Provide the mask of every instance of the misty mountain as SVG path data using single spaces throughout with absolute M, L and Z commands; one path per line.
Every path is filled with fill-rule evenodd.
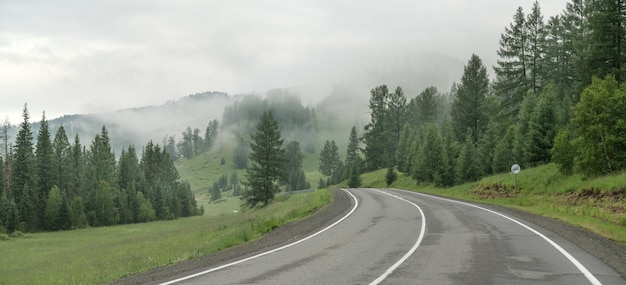
M 112 145 L 118 155 L 122 148 L 130 145 L 141 146 L 151 140 L 161 145 L 163 138 L 167 135 L 173 135 L 179 140 L 182 131 L 188 127 L 204 130 L 210 121 L 216 119 L 221 121 L 224 108 L 236 97 L 220 92 L 204 92 L 187 96 L 175 101 L 169 101 L 161 105 L 124 109 L 111 112 L 92 114 L 68 115 L 48 121 L 53 140 L 58 128 L 63 125 L 72 143 L 74 138 L 77 133 L 82 144 L 88 147 L 95 136 L 100 132 L 103 125 L 108 129 Z M 41 118 L 31 114 L 35 139 L 39 127 Z M 12 129 L 17 133 L 18 126 Z

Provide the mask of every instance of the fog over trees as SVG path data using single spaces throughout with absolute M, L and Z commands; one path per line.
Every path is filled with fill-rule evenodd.
M 161 106 L 124 111 L 110 116 L 108 125 L 97 119 L 108 115 L 82 116 L 81 123 L 69 124 L 74 115 L 53 123 L 44 116 L 34 125 L 25 105 L 22 122 L 10 135 L 14 141 L 0 160 L 0 229 L 7 232 L 53 230 L 170 219 L 201 213 L 188 183 L 179 179 L 173 160 L 191 159 L 220 145 L 229 145 L 235 169 L 248 169 L 244 180 L 228 172 L 212 187 L 211 199 L 219 199 L 223 189 L 237 189 L 249 206 L 269 203 L 282 185 L 290 191 L 308 187 L 302 167 L 302 154 L 319 157 L 320 188 L 346 181 L 350 187 L 361 187 L 360 173 L 387 168 L 387 183 L 392 184 L 397 172 L 415 179 L 417 183 L 431 183 L 441 188 L 476 180 L 484 176 L 508 171 L 515 162 L 525 168 L 554 162 L 565 175 L 579 174 L 587 178 L 622 172 L 626 165 L 626 5 L 623 1 L 603 0 L 570 0 L 560 15 L 544 18 L 538 0 L 528 9 L 521 7 L 511 13 L 511 23 L 502 28 L 499 44 L 493 47 L 499 57 L 495 66 L 485 66 L 480 54 L 472 54 L 464 62 L 454 83 L 444 88 L 436 82 L 419 89 L 390 85 L 386 80 L 368 88 L 369 92 L 338 84 L 315 107 L 304 104 L 296 92 L 287 88 L 271 90 L 264 96 L 252 94 L 234 96 L 216 92 L 199 93 Z M 123 139 L 127 131 L 134 142 L 153 136 L 156 140 L 144 139 L 142 150 L 135 149 L 134 144 L 112 140 L 112 132 Z M 141 128 L 152 124 L 159 125 L 142 134 Z M 118 126 L 136 123 L 131 132 Z M 88 140 L 80 130 L 92 132 Z M 170 118 L 184 118 L 168 124 Z M 147 112 L 155 108 L 162 112 Z

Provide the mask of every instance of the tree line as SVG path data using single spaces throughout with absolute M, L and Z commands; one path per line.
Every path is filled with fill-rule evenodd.
M 104 125 L 88 147 L 82 145 L 77 134 L 71 144 L 63 126 L 59 127 L 52 140 L 44 112 L 35 144 L 28 111 L 26 104 L 23 111 L 23 119 L 14 145 L 0 162 L 0 230 L 11 233 L 17 230 L 25 232 L 65 230 L 75 228 L 92 227 L 170 219 L 201 214 L 203 210 L 198 208 L 193 194 L 188 183 L 180 180 L 172 159 L 164 148 L 149 142 L 143 148 L 140 158 L 134 146 L 123 149 L 118 160 L 112 150 L 107 129 Z
M 464 182 L 477 180 L 483 176 L 505 172 L 515 163 L 527 168 L 555 161 L 566 174 L 579 173 L 588 178 L 617 172 L 626 168 L 626 65 L 626 5 L 623 1 L 601 0 L 596 1 L 574 0 L 568 3 L 564 12 L 545 21 L 538 2 L 534 3 L 530 13 L 525 14 L 522 8 L 517 9 L 512 22 L 501 35 L 497 65 L 493 67 L 496 77 L 494 81 L 489 80 L 486 68 L 477 54 L 472 55 L 466 64 L 461 79 L 446 93 L 442 93 L 430 86 L 408 101 L 400 86 L 391 92 L 384 84 L 371 89 L 369 104 L 371 119 L 359 140 L 363 143 L 364 170 L 388 169 L 388 182 L 393 181 L 395 169 L 419 181 L 445 187 Z

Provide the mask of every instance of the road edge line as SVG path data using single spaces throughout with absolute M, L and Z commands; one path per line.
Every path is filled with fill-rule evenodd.
M 542 238 L 551 245 L 571 262 L 588 280 L 591 284 L 596 285 L 602 285 L 602 283 L 579 261 L 567 251 L 558 244 L 543 234 L 531 227 L 517 220 L 499 212 L 466 202 L 460 201 L 417 192 L 400 189 L 395 189 L 398 190 L 403 191 L 441 200 L 454 202 L 460 204 L 472 207 L 500 216 L 513 222 L 528 230 Z
M 369 189 L 392 197 L 408 203 L 412 205 L 418 209 L 422 218 L 422 224 L 418 238 L 416 242 L 410 250 L 400 259 L 390 267 L 380 276 L 369 284 L 372 285 L 377 285 L 389 276 L 395 270 L 411 256 L 417 249 L 421 243 L 424 237 L 426 228 L 426 221 L 424 213 L 422 209 L 417 204 L 406 199 L 390 193 L 377 189 L 369 188 Z
M 308 236 L 304 238 L 283 246 L 277 248 L 269 251 L 263 252 L 259 254 L 239 260 L 220 266 L 216 267 L 200 272 L 182 277 L 177 279 L 162 283 L 159 285 L 168 285 L 173 284 L 207 274 L 213 272 L 245 262 L 254 259 L 276 252 L 282 250 L 300 243 L 310 239 L 326 231 L 335 226 L 344 220 L 348 217 L 355 211 L 359 204 L 357 199 L 352 193 L 345 189 L 341 189 L 350 195 L 354 199 L 355 204 L 351 211 L 341 218 L 332 224 L 323 229 Z

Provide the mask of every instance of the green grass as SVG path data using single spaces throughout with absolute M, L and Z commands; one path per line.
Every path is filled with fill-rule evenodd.
M 519 194 L 515 197 L 507 197 L 485 198 L 470 194 L 470 190 L 478 189 L 482 186 L 499 183 L 513 189 L 515 182 L 514 175 L 509 173 L 486 177 L 477 182 L 468 183 L 449 188 L 438 188 L 431 185 L 418 184 L 411 178 L 401 174 L 398 179 L 391 187 L 433 194 L 453 198 L 515 208 L 559 220 L 572 225 L 586 229 L 626 245 L 626 212 L 618 210 L 626 208 L 626 201 L 594 198 L 580 200 L 576 202 L 571 199 L 584 189 L 599 189 L 609 192 L 626 186 L 626 173 L 593 179 L 584 180 L 579 176 L 569 176 L 561 174 L 553 163 L 539 167 L 524 169 L 517 175 Z M 375 172 L 364 174 L 362 178 L 364 187 L 386 187 L 385 176 L 386 170 L 380 170 Z
M 28 234 L 21 238 L 13 238 L 0 242 L 0 284 L 88 284 L 108 282 L 118 278 L 157 267 L 195 258 L 258 238 L 266 233 L 282 224 L 300 219 L 328 203 L 331 198 L 330 191 L 322 190 L 296 195 L 280 195 L 267 207 L 233 213 L 231 209 L 241 202 L 236 198 L 229 198 L 215 205 L 202 216 L 186 218 L 175 220 L 58 232 Z

